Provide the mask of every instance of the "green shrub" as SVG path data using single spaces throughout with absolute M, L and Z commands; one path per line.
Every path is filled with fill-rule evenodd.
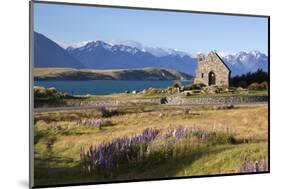
M 34 98 L 46 98 L 48 96 L 46 92 L 46 89 L 44 87 L 38 86 L 34 86 Z
M 260 84 L 256 82 L 253 83 L 249 85 L 248 89 L 251 90 L 263 90 L 268 89 L 268 83 L 265 81 L 261 83 Z
M 247 88 L 250 84 L 255 83 L 260 83 L 268 80 L 268 73 L 262 70 L 263 69 L 259 69 L 255 72 L 250 72 L 246 74 L 238 75 L 232 78 L 231 78 L 230 82 L 231 86 L 237 87 L 241 86 L 239 87 Z
M 211 133 L 208 137 L 208 143 L 213 145 L 224 144 L 235 144 L 236 142 L 235 138 L 229 134 L 225 133 Z
M 54 87 L 48 88 L 47 89 L 43 87 L 39 86 L 34 86 L 34 96 L 35 100 L 39 99 L 43 99 L 47 100 L 54 101 L 63 97 L 63 94 L 62 94 L 56 89 Z
M 49 96 L 47 97 L 59 98 L 63 95 L 55 88 L 53 87 L 46 89 L 46 94 Z
M 181 86 L 182 86 L 180 82 L 175 82 L 172 86 L 172 87 L 177 88 L 181 88 Z
M 200 84 L 193 84 L 191 87 L 191 89 L 195 89 L 200 90 L 205 87 L 206 87 L 206 85 L 202 83 L 198 83 Z
M 259 88 L 259 84 L 255 82 L 255 83 L 250 84 L 248 87 L 249 90 L 258 90 Z
M 244 88 L 242 87 L 237 87 L 236 90 L 237 91 L 239 92 L 244 91 Z
M 111 117 L 116 115 L 120 115 L 122 113 L 115 109 L 109 109 L 103 106 L 102 107 L 98 107 L 97 110 L 97 111 L 101 113 L 101 117 Z
M 269 82 L 265 81 L 261 83 L 260 84 L 260 89 L 268 89 L 268 83 Z

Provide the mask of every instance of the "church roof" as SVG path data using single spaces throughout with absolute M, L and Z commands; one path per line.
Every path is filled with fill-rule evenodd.
M 229 71 L 230 73 L 231 71 L 231 70 L 223 60 L 215 51 L 211 51 L 210 53 L 214 53 L 220 60 Z

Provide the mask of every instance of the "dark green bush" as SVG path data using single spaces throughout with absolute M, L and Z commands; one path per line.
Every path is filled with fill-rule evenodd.
M 258 83 L 267 82 L 268 80 L 268 73 L 263 71 L 262 69 L 259 69 L 255 72 L 250 72 L 246 74 L 244 74 L 231 78 L 230 82 L 231 86 L 236 87 L 240 87 L 247 88 L 250 84 L 254 83 Z
M 101 117 L 111 117 L 116 115 L 120 115 L 121 113 L 121 112 L 115 109 L 109 109 L 103 106 L 102 107 L 98 107 L 97 110 L 97 111 L 101 113 Z
M 235 144 L 236 142 L 235 138 L 232 136 L 226 133 L 211 133 L 210 135 L 209 133 L 208 139 L 208 143 L 213 145 L 224 144 Z

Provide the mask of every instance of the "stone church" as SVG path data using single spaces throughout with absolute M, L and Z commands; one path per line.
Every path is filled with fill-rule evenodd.
M 217 85 L 218 86 L 224 86 L 229 87 L 229 84 L 231 71 L 228 67 L 220 57 L 215 51 L 211 51 L 207 56 L 200 54 L 198 56 L 198 62 L 196 71 L 195 75 L 194 84 L 204 83 L 207 86 Z

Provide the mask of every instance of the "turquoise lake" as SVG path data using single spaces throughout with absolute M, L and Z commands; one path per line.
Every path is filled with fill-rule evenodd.
M 37 86 L 42 86 L 47 88 L 52 87 L 54 87 L 62 92 L 66 92 L 73 95 L 84 95 L 88 94 L 95 95 L 105 95 L 115 93 L 122 93 L 126 91 L 134 91 L 132 90 L 140 91 L 142 90 L 150 87 L 163 89 L 166 88 L 176 82 L 176 81 L 167 80 L 163 81 L 164 80 L 158 81 L 136 81 L 114 80 L 89 80 L 87 81 L 34 81 L 34 85 Z M 191 79 L 190 81 L 179 81 L 184 85 L 191 83 Z

